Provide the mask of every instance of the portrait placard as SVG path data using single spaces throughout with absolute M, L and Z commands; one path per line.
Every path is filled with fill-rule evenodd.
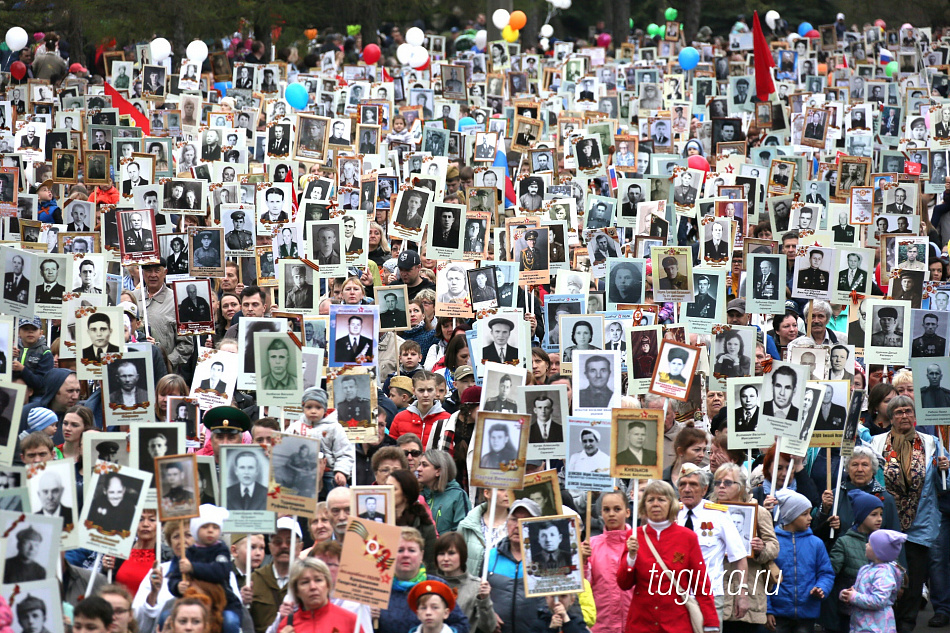
M 782 438 L 782 452 L 788 450 L 789 454 L 804 457 L 809 447 L 840 447 L 842 433 L 845 425 L 848 397 L 851 384 L 847 381 L 810 381 L 806 385 L 802 408 L 803 410 L 801 423 L 796 436 L 787 436 Z
M 63 304 L 63 299 L 67 289 L 67 284 L 73 277 L 73 257 L 63 254 L 47 254 L 39 258 L 34 309 L 36 317 L 58 319 L 62 318 Z
M 534 501 L 541 509 L 541 516 L 554 516 L 562 513 L 562 500 L 559 477 L 556 469 L 538 471 L 524 476 L 523 488 L 519 490 L 508 490 L 509 503 L 522 499 L 528 499 Z
M 82 473 L 84 481 L 92 479 L 92 468 L 98 462 L 110 463 L 126 467 L 130 467 L 130 457 L 129 434 L 122 432 L 106 432 L 83 434 L 82 439 L 82 460 L 83 468 Z
M 240 355 L 233 352 L 210 350 L 208 354 L 202 353 L 197 364 L 191 390 L 190 397 L 197 399 L 199 406 L 202 410 L 209 410 L 217 406 L 228 406 L 241 369 L 242 361 Z
M 257 388 L 257 399 L 260 404 L 271 406 L 299 406 L 302 392 L 302 375 L 300 371 L 302 364 L 300 349 L 286 333 L 257 332 L 254 336 L 255 372 L 255 381 Z
M 188 227 L 189 261 L 189 274 L 193 277 L 224 277 L 224 229 L 220 227 Z
M 172 282 L 172 288 L 175 301 L 175 313 L 177 332 L 177 336 L 188 336 L 204 334 L 213 334 L 215 330 L 214 317 L 211 308 L 212 291 L 210 279 L 193 279 Z
M 408 313 L 408 287 L 404 284 L 392 286 L 374 286 L 374 297 L 376 302 L 380 307 L 380 332 L 405 330 L 410 328 Z
M 871 295 L 871 271 L 874 266 L 875 254 L 873 249 L 863 248 L 839 247 L 836 251 L 836 264 L 833 269 L 837 274 L 836 280 L 832 284 L 832 301 L 838 303 L 851 303 L 853 293 L 860 295 Z M 862 345 L 864 341 L 851 341 L 854 345 Z
M 34 307 L 34 293 L 31 282 L 35 285 L 35 276 L 34 269 L 36 257 L 24 251 L 7 246 L 0 246 L 4 273 L 4 281 L 3 292 L 0 296 L 0 310 L 5 314 L 28 318 L 33 317 Z
M 919 378 L 914 381 L 914 399 L 917 424 L 950 424 L 950 377 L 950 358 L 944 357 L 934 358 L 913 358 L 909 361 L 915 376 L 925 377 L 924 381 Z
M 238 321 L 238 368 L 244 367 L 237 374 L 237 389 L 257 389 L 254 336 L 260 332 L 287 332 L 288 324 L 286 319 L 259 317 L 244 317 Z
M 319 489 L 318 460 L 320 440 L 316 438 L 284 434 L 276 434 L 270 452 L 271 476 L 268 489 L 267 510 L 307 516 L 313 516 L 316 510 L 317 494 Z
M 611 413 L 611 476 L 623 478 L 640 478 L 655 479 L 662 476 L 664 451 L 663 447 L 664 437 L 663 427 L 665 416 L 664 410 L 642 409 L 615 409 Z
M 763 377 L 748 377 L 746 378 L 726 378 L 727 403 L 732 403 L 737 406 L 729 406 L 727 413 L 727 419 L 730 449 L 734 448 L 741 449 L 756 448 L 770 443 L 774 439 L 760 422 L 762 415 L 761 408 L 761 396 L 763 388 Z
M 585 416 L 598 416 L 605 415 L 607 410 L 620 406 L 622 377 L 622 363 L 620 350 L 599 350 L 587 351 L 575 350 L 573 354 L 572 380 L 573 406 L 572 410 L 575 414 Z M 601 319 L 601 334 L 604 332 Z
M 746 294 L 747 312 L 754 314 L 772 314 L 784 311 L 787 268 L 785 264 L 786 259 L 784 255 L 749 253 L 747 266 L 751 273 L 751 279 L 746 275 Z
M 160 249 L 159 242 L 156 237 L 157 233 L 155 213 L 154 209 L 143 209 L 141 210 L 127 211 L 123 210 L 117 211 L 117 218 L 121 259 L 123 265 L 137 264 L 142 265 L 159 263 Z
M 799 437 L 802 417 L 801 406 L 803 402 L 806 382 L 809 376 L 809 368 L 796 364 L 776 360 L 772 365 L 772 370 L 764 380 L 761 397 L 762 409 L 758 427 L 772 435 L 793 438 Z
M 26 402 L 26 385 L 9 382 L 5 380 L 0 383 L 0 466 L 9 467 L 13 462 L 17 445 L 17 434 L 19 430 L 19 416 Z
M 472 300 L 468 280 L 468 273 L 477 267 L 477 263 L 469 261 L 439 261 L 436 268 L 436 302 L 435 311 L 438 316 L 450 316 L 460 318 L 471 318 L 474 314 L 472 308 Z
M 379 306 L 359 305 L 330 305 L 329 367 L 339 367 L 351 365 L 366 366 L 376 365 L 376 352 L 378 348 L 379 330 Z
M 660 344 L 657 363 L 655 366 L 648 391 L 657 395 L 666 396 L 683 402 L 687 401 L 690 388 L 695 377 L 695 372 L 701 351 L 699 347 L 692 346 L 667 339 L 663 339 Z
M 173 520 L 189 519 L 199 516 L 198 476 L 196 454 L 179 454 L 155 458 L 155 477 L 157 492 L 159 520 L 163 522 Z
M 274 533 L 276 526 L 276 513 L 267 510 L 267 495 L 270 478 L 270 464 L 264 447 L 252 444 L 220 447 L 220 488 L 223 507 L 229 511 L 229 516 L 225 519 L 223 532 L 234 533 Z
M 831 296 L 831 276 L 832 268 L 835 262 L 835 249 L 807 246 L 799 250 L 798 255 L 794 261 L 792 297 L 802 299 L 818 299 L 829 300 Z
M 129 429 L 130 465 L 134 468 L 153 474 L 146 502 L 146 507 L 155 508 L 157 504 L 156 495 L 156 488 L 158 479 L 155 468 L 155 459 L 169 455 L 183 454 L 186 450 L 185 429 L 183 425 L 164 422 L 157 423 L 152 422 L 134 425 Z
M 200 445 L 198 442 L 198 427 L 200 423 L 200 418 L 201 412 L 195 399 L 186 396 L 182 397 L 178 396 L 168 396 L 166 407 L 166 421 L 182 424 L 186 431 L 186 436 L 189 448 L 194 448 Z
M 636 325 L 629 328 L 627 335 L 627 347 L 629 351 L 627 364 L 628 380 L 628 395 L 644 395 L 648 390 L 652 379 L 658 356 L 658 352 L 662 335 L 661 326 L 645 325 Z M 633 323 L 637 324 L 643 321 L 641 311 L 640 318 L 636 318 L 639 311 L 635 311 Z
M 78 500 L 74 465 L 65 459 L 43 463 L 30 464 L 27 469 L 27 487 L 29 491 L 33 512 L 49 516 L 60 516 L 63 520 L 59 541 L 60 549 L 67 550 L 78 546 L 79 498 Z
M 104 461 L 96 461 L 92 468 L 93 476 L 85 486 L 87 497 L 79 523 L 79 546 L 110 556 L 128 558 L 136 538 L 138 520 L 145 505 L 147 493 L 152 479 L 151 473 Z
M 1 584 L 12 589 L 14 585 L 44 581 L 52 581 L 56 586 L 49 605 L 61 603 L 59 584 L 56 578 L 57 561 L 60 555 L 58 539 L 63 530 L 64 520 L 62 516 L 46 516 L 38 512 L 41 506 L 37 506 L 37 514 L 29 515 L 28 519 L 22 511 L 0 510 L 0 529 L 5 536 L 6 554 L 0 557 Z M 55 623 L 50 623 L 49 631 L 56 630 Z M 16 611 L 14 604 L 11 600 L 10 605 Z
M 903 365 L 907 364 L 909 358 L 911 313 L 910 301 L 874 299 L 870 298 L 865 301 L 866 314 L 864 348 L 865 361 L 872 364 Z
M 714 328 L 710 350 L 711 367 L 712 371 L 709 389 L 714 387 L 720 391 L 725 390 L 727 378 L 750 377 L 754 375 L 755 353 L 757 329 L 752 326 L 740 326 L 720 325 Z
M 724 503 L 730 518 L 742 538 L 744 544 L 744 548 L 750 558 L 754 556 L 752 551 L 751 540 L 758 536 L 757 529 L 757 520 L 758 504 L 754 502 L 748 503 L 735 502 L 731 503 Z
M 102 392 L 104 397 L 106 419 L 109 425 L 129 425 L 154 421 L 155 384 L 151 354 L 146 352 L 126 352 L 121 359 L 109 364 L 103 372 Z
M 565 424 L 570 410 L 568 406 L 567 389 L 565 385 L 535 385 L 522 387 L 515 391 L 518 412 L 525 412 L 531 416 L 527 459 L 560 459 L 564 454 Z
M 567 463 L 565 471 L 565 485 L 570 489 L 597 491 L 608 491 L 613 489 L 614 481 L 611 474 L 612 434 L 610 421 L 604 419 L 569 417 L 567 424 Z
M 660 266 L 653 265 L 653 279 L 654 297 L 656 301 L 665 301 L 688 302 L 692 301 L 694 293 L 692 278 L 692 269 L 693 257 L 690 247 L 652 246 L 651 251 L 652 262 L 660 262 Z
M 525 456 L 527 451 L 529 418 L 521 414 L 478 411 L 474 435 L 474 457 L 472 466 L 471 481 L 474 486 L 512 490 L 522 489 L 523 484 Z
M 526 597 L 534 597 L 582 592 L 584 588 L 583 565 L 579 550 L 580 532 L 578 515 L 560 515 L 562 516 L 519 519 L 519 528 L 521 535 L 525 569 L 524 580 Z
M 366 521 L 395 525 L 395 514 L 393 500 L 394 491 L 393 486 L 351 486 L 351 502 L 350 515 Z
M 376 441 L 378 432 L 376 423 L 377 397 L 378 390 L 373 377 L 366 368 L 348 368 L 328 379 L 329 405 L 336 409 L 338 421 L 342 425 L 348 440 L 355 443 Z

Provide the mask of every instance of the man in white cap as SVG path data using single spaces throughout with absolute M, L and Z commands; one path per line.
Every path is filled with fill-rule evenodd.
M 276 618 L 281 604 L 287 594 L 291 562 L 297 558 L 302 548 L 302 534 L 298 523 L 291 517 L 282 517 L 276 521 L 277 533 L 270 537 L 268 544 L 272 562 L 262 566 L 251 574 L 251 581 L 241 589 L 242 602 L 247 605 L 257 633 L 262 633 Z M 296 533 L 295 551 L 291 552 L 291 530 Z

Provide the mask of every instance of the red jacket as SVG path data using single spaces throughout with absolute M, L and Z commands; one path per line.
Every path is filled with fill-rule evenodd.
M 390 436 L 394 439 L 398 439 L 402 434 L 413 433 L 421 438 L 423 448 L 427 445 L 428 436 L 439 421 L 448 419 L 452 416 L 442 408 L 441 404 L 437 400 L 424 418 L 414 403 L 396 415 L 390 428 Z M 452 445 L 451 440 L 448 445 Z
M 622 590 L 633 588 L 633 599 L 627 617 L 625 633 L 657 632 L 670 633 L 687 633 L 692 630 L 686 605 L 675 604 L 682 601 L 669 583 L 669 574 L 661 579 L 662 571 L 645 540 L 648 536 L 669 570 L 673 572 L 682 587 L 696 588 L 694 593 L 704 617 L 704 627 L 719 627 L 719 621 L 703 556 L 695 532 L 674 523 L 659 533 L 651 526 L 637 528 L 639 546 L 634 566 L 629 566 L 626 551 L 622 553 L 617 572 L 617 583 Z
M 96 204 L 106 204 L 113 205 L 118 203 L 119 199 L 119 194 L 118 189 L 114 186 L 112 186 L 108 189 L 104 190 L 98 187 L 97 186 L 89 196 L 89 201 L 90 201 Z
M 319 609 L 310 611 L 299 609 L 293 614 L 293 626 L 296 633 L 323 633 L 333 631 L 361 633 L 361 629 L 357 629 L 357 618 L 355 614 L 341 607 L 329 603 Z M 283 630 L 287 623 L 288 617 L 283 617 L 277 631 Z

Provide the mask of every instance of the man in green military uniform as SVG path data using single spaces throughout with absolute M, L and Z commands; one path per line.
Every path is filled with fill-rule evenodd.
M 942 378 L 942 370 L 938 364 L 932 364 L 927 367 L 926 373 L 929 385 L 921 389 L 921 404 L 923 408 L 945 408 L 950 407 L 950 390 L 940 386 Z
M 688 281 L 686 276 L 679 273 L 678 269 L 679 263 L 676 258 L 672 256 L 668 256 L 662 260 L 662 267 L 666 275 L 665 278 L 660 279 L 660 290 L 688 290 Z
M 275 339 L 268 345 L 263 369 L 266 373 L 262 377 L 263 389 L 285 391 L 297 389 L 297 377 L 291 365 L 289 345 L 283 339 Z
M 517 404 L 509 396 L 512 384 L 512 378 L 507 374 L 503 374 L 499 380 L 498 385 L 498 395 L 486 401 L 484 409 L 486 411 L 492 412 L 513 413 L 517 413 Z
M 240 210 L 232 212 L 230 216 L 234 228 L 225 235 L 225 240 L 227 248 L 233 250 L 248 250 L 252 249 L 254 245 L 254 241 L 252 233 L 244 228 L 246 213 Z
M 342 399 L 335 401 L 339 421 L 346 427 L 348 421 L 353 420 L 364 424 L 369 422 L 371 418 L 371 411 L 369 399 L 359 397 L 358 392 L 358 382 L 355 376 L 343 376 L 339 382 L 340 388 L 342 392 Z
M 798 288 L 812 290 L 829 290 L 829 277 L 828 272 L 820 269 L 824 255 L 823 251 L 814 248 L 809 255 L 809 268 L 799 272 L 798 281 Z

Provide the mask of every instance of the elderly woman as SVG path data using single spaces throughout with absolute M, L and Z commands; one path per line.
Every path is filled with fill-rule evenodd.
M 940 471 L 946 471 L 950 466 L 945 450 L 934 436 L 917 431 L 914 399 L 898 394 L 887 406 L 887 415 L 891 425 L 890 432 L 872 437 L 871 448 L 877 456 L 884 458 L 883 476 L 886 490 L 893 495 L 896 505 L 900 529 L 909 536 L 904 546 L 907 564 L 908 585 L 894 606 L 894 610 L 899 629 L 911 630 L 916 622 L 920 605 L 922 587 L 927 578 L 931 547 L 936 544 L 941 522 L 937 499 L 937 490 L 941 483 Z
M 388 607 L 384 610 L 374 607 L 371 614 L 378 623 L 375 633 L 405 633 L 420 625 L 420 621 L 408 605 L 407 596 L 414 586 L 427 580 L 445 581 L 440 577 L 428 574 L 422 564 L 425 541 L 418 531 L 410 527 L 403 526 L 397 551 L 391 595 Z M 455 630 L 467 631 L 470 623 L 457 603 L 444 623 Z M 312 629 L 316 631 L 328 631 L 331 629 Z M 340 628 L 340 632 L 352 630 Z
M 293 633 L 298 627 L 302 631 L 356 631 L 357 618 L 354 613 L 330 603 L 330 595 L 333 589 L 333 582 L 329 568 L 323 561 L 317 558 L 306 558 L 294 561 L 291 567 L 288 584 L 288 594 L 293 597 L 296 612 L 291 615 L 284 615 L 277 628 L 278 633 Z
M 762 474 L 764 478 L 761 484 L 753 489 L 752 496 L 755 501 L 770 511 L 774 509 L 776 504 L 775 491 L 784 487 L 786 474 L 792 459 L 790 455 L 782 453 L 778 456 L 777 482 L 772 482 L 772 471 L 776 456 L 776 447 L 774 443 L 766 452 L 762 466 Z M 804 468 L 805 459 L 801 458 L 795 458 L 794 471 L 789 483 L 789 488 L 805 496 L 815 506 L 819 505 L 821 497 L 813 480 Z
M 669 568 L 675 578 L 693 578 L 697 583 L 696 600 L 702 613 L 704 630 L 718 630 L 720 625 L 703 555 L 695 532 L 676 523 L 679 505 L 672 487 L 666 481 L 651 480 L 641 492 L 638 515 L 647 522 L 626 540 L 626 551 L 622 553 L 617 572 L 617 583 L 622 590 L 633 590 L 633 597 L 626 621 L 625 632 L 658 631 L 665 633 L 683 633 L 693 630 L 688 609 L 676 590 L 667 584 L 663 590 L 651 585 L 657 575 Z M 682 589 L 691 590 L 680 581 Z
M 429 449 L 420 457 L 416 470 L 419 483 L 423 488 L 422 493 L 431 510 L 436 526 L 437 533 L 442 534 L 455 530 L 471 509 L 468 495 L 461 487 L 456 480 L 457 469 L 454 461 L 448 452 L 436 449 Z
M 725 600 L 723 608 L 723 632 L 753 633 L 766 623 L 767 616 L 766 585 L 769 563 L 778 556 L 779 546 L 774 530 L 771 514 L 763 509 L 756 512 L 756 535 L 750 542 L 753 557 L 747 559 L 748 568 L 746 578 L 742 579 L 740 575 L 731 573 L 736 569 L 736 563 L 724 561 L 724 577 L 728 583 L 726 595 L 739 595 L 740 583 L 749 582 L 749 608 L 741 618 L 735 618 L 733 601 Z M 728 462 L 718 467 L 714 474 L 713 488 L 711 498 L 715 503 L 747 503 L 751 501 L 746 474 L 739 464 Z
M 875 496 L 882 501 L 884 513 L 882 528 L 901 531 L 898 521 L 897 508 L 894 497 L 875 477 L 879 466 L 877 455 L 870 448 L 863 446 L 856 446 L 845 466 L 846 479 L 843 483 L 838 494 L 838 512 L 836 516 L 839 520 L 835 524 L 846 529 L 853 524 L 854 514 L 848 494 L 850 490 L 857 489 Z M 830 536 L 831 518 L 830 514 L 833 508 L 833 494 L 827 491 L 823 495 L 819 513 L 812 525 L 813 532 L 819 537 L 827 540 Z M 836 528 L 836 534 L 840 533 Z

